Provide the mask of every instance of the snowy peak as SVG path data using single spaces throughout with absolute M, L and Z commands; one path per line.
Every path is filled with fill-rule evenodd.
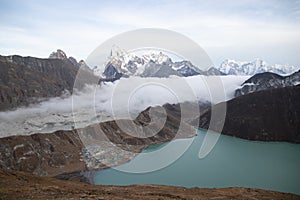
M 107 79 L 114 80 L 121 77 L 137 76 L 146 77 L 168 77 L 172 75 L 181 76 L 192 76 L 204 73 L 198 68 L 189 61 L 185 61 L 173 62 L 171 58 L 166 54 L 160 51 L 153 51 L 147 52 L 139 56 L 128 52 L 114 45 L 111 51 L 103 71 L 98 67 L 94 68 L 94 73 Z
M 115 45 L 114 44 L 111 50 L 110 55 L 106 64 L 105 69 L 106 70 L 110 70 L 112 66 L 120 73 L 126 74 L 128 75 L 132 75 L 136 72 L 137 68 L 140 63 L 140 59 L 136 56 L 127 52 L 127 51 L 122 49 L 119 47 Z
M 272 72 L 277 74 L 284 75 L 290 74 L 296 71 L 297 69 L 296 67 L 287 65 L 281 65 L 277 64 L 272 66 L 273 65 L 269 65 L 266 61 L 259 59 L 252 60 L 254 61 L 246 62 L 238 61 L 227 59 L 219 66 L 218 70 L 219 70 L 224 73 L 230 75 L 253 75 L 259 73 L 268 72 Z
M 151 54 L 146 54 L 142 56 L 142 59 L 147 63 L 151 62 L 159 64 L 169 63 L 173 63 L 172 62 L 171 58 L 170 58 L 166 55 L 161 52 L 158 53 L 154 52 L 149 53 Z

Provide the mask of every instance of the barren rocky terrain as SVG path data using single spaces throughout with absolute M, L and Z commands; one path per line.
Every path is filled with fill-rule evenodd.
M 245 199 L 243 200 L 266 199 L 280 200 L 289 199 L 296 200 L 300 199 L 300 196 L 284 193 L 259 189 L 241 188 L 223 188 L 219 189 L 191 188 L 177 187 L 157 185 L 143 185 L 121 186 L 97 186 L 69 181 L 64 181 L 46 177 L 41 177 L 21 172 L 4 170 L 0 170 L 0 200 L 11 199 L 11 200 L 20 199 L 33 199 L 37 200 L 52 199 L 96 199 L 100 200 L 105 199 L 212 199 Z

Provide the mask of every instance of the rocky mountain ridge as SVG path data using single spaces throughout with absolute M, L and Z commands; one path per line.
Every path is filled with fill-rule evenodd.
M 84 65 L 83 61 L 78 63 L 75 59 L 71 58 L 67 59 L 65 55 L 62 51 L 58 50 L 56 54 L 52 53 L 49 59 L 44 59 L 32 57 L 24 57 L 15 55 L 11 56 L 0 56 L 0 111 L 12 109 L 19 106 L 26 106 L 32 103 L 38 102 L 43 99 L 51 97 L 56 97 L 61 95 L 64 93 L 72 93 L 74 82 L 77 77 L 78 85 L 83 87 L 87 83 L 97 82 L 98 78 L 88 71 L 82 70 L 81 76 L 77 76 L 77 74 L 80 68 L 80 65 Z
M 213 131 L 219 130 L 219 127 L 220 119 L 216 118 L 214 122 L 211 123 L 211 113 L 213 109 L 215 113 L 222 112 L 224 107 L 226 107 L 226 114 L 224 126 L 222 130 L 222 134 L 249 140 L 270 142 L 268 141 L 284 142 L 288 142 L 300 144 L 300 85 L 296 86 L 291 86 L 260 91 L 241 96 L 215 105 L 203 105 L 199 107 L 200 112 L 200 116 L 190 116 L 182 121 L 192 126 L 203 129 L 209 129 Z M 181 119 L 180 104 L 174 104 L 172 105 L 165 105 L 163 106 L 171 115 L 173 119 Z M 144 116 L 148 116 L 149 112 L 145 111 L 141 112 Z
M 249 140 L 262 141 L 282 141 L 300 144 L 300 85 L 296 86 L 290 86 L 288 87 L 264 90 L 237 97 L 227 102 L 225 102 L 215 105 L 210 109 L 201 115 L 200 119 L 195 121 L 199 122 L 199 128 L 215 130 L 219 130 L 213 126 L 210 127 L 211 113 L 212 108 L 216 112 L 223 109 L 225 103 L 227 108 L 225 122 L 222 132 L 223 134 Z
M 300 83 L 300 69 L 299 71 L 287 76 L 281 76 L 277 74 L 269 72 L 262 73 L 254 75 L 243 83 L 240 88 L 239 88 L 235 91 L 235 95 L 236 97 L 254 92 L 264 90 L 272 89 L 277 88 L 281 88 L 291 86 L 299 85 Z
M 74 66 L 89 72 L 93 73 L 93 72 L 89 66 L 88 66 L 84 60 L 80 60 L 78 63 L 77 60 L 73 57 L 67 57 L 67 55 L 63 50 L 59 49 L 57 49 L 57 50 L 53 52 L 49 55 L 49 59 L 57 59 L 62 60 L 68 62 L 69 62 Z

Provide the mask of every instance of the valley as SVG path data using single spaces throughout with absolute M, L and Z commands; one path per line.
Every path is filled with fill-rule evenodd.
M 146 64 L 149 69 L 140 74 L 134 74 L 117 77 L 118 73 L 129 73 L 120 70 L 129 69 L 128 65 L 115 67 L 116 63 L 123 63 L 114 57 L 114 62 L 108 63 L 103 73 L 104 77 L 97 78 L 83 61 L 78 62 L 72 57 L 67 58 L 66 54 L 59 50 L 50 55 L 50 59 L 25 58 L 19 57 L 3 58 L 3 64 L 10 63 L 16 68 L 23 67 L 49 74 L 48 63 L 56 62 L 62 65 L 62 74 L 66 74 L 65 70 L 69 70 L 65 66 L 71 67 L 74 72 L 70 77 L 68 84 L 74 84 L 76 71 L 83 73 L 79 80 L 79 88 L 73 90 L 64 85 L 57 93 L 37 93 L 30 96 L 16 96 L 15 103 L 9 102 L 6 107 L 6 99 L 2 98 L 4 103 L 2 109 L 6 111 L 0 113 L 1 122 L 0 155 L 0 169 L 5 170 L 11 170 L 29 173 L 43 177 L 49 177 L 76 182 L 93 183 L 99 184 L 105 181 L 105 173 L 112 169 L 121 169 L 136 160 L 145 152 L 154 145 L 162 145 L 183 140 L 199 141 L 194 148 L 200 148 L 199 133 L 195 130 L 199 128 L 211 131 L 219 131 L 218 125 L 223 119 L 224 126 L 221 132 L 221 139 L 225 135 L 249 140 L 267 142 L 282 142 L 299 143 L 299 121 L 300 117 L 298 76 L 298 72 L 284 78 L 278 75 L 266 73 L 258 74 L 252 77 L 227 75 L 213 69 L 206 73 L 178 74 L 168 71 L 161 77 L 153 74 L 149 70 L 155 65 L 163 68 L 167 65 L 182 66 L 184 70 L 196 69 L 190 62 L 173 63 L 171 59 L 160 53 L 155 58 L 154 53 L 148 60 L 151 64 Z M 189 87 L 193 95 L 174 98 L 173 94 L 155 85 L 167 85 L 171 83 L 178 89 L 183 82 Z M 177 181 L 173 183 L 160 182 L 158 177 L 152 184 L 163 184 L 188 187 L 194 186 L 219 187 L 230 187 L 235 185 L 230 182 L 223 184 L 182 184 Z M 284 188 L 292 186 L 275 186 L 269 188 L 259 184 L 253 185 L 246 182 L 238 185 L 245 187 L 254 187 L 298 193 L 298 189 L 289 190 Z M 213 84 L 218 83 L 223 87 L 222 96 L 215 95 L 211 88 L 204 88 L 207 83 Z M 212 118 L 212 112 L 219 113 L 218 109 L 223 109 L 224 104 L 226 109 L 226 115 L 225 119 Z M 128 96 L 132 92 L 131 88 L 149 84 L 130 96 L 129 105 L 123 106 Z M 22 82 L 15 82 L 14 87 L 19 87 L 22 91 L 26 91 Z M 58 83 L 66 77 L 55 74 Z M 136 183 L 143 184 L 151 182 L 130 182 L 124 185 Z M 249 90 L 245 88 L 250 84 L 256 85 Z M 137 57 L 132 57 L 139 62 L 145 62 L 146 58 L 142 61 Z M 108 106 L 113 100 L 115 107 Z M 46 87 L 57 87 L 55 83 Z M 121 93 L 114 93 L 120 87 Z M 96 106 L 90 105 L 92 101 L 96 102 Z M 119 184 L 109 181 L 102 183 Z M 156 94 L 164 94 L 163 98 Z M 129 115 L 125 112 L 129 107 Z M 109 175 L 111 181 L 114 175 Z M 13 80 L 14 75 L 8 80 Z M 97 176 L 101 177 L 97 182 Z M 162 74 L 158 69 L 157 73 Z M 275 84 L 270 84 L 273 80 Z M 11 108 L 15 110 L 6 110 Z

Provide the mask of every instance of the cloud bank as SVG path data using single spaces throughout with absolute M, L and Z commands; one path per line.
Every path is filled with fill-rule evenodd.
M 178 77 L 164 78 L 147 78 L 133 77 L 126 79 L 122 79 L 113 83 L 109 82 L 101 85 L 89 85 L 82 91 L 74 93 L 73 96 L 52 98 L 39 104 L 24 108 L 19 108 L 14 111 L 0 112 L 0 137 L 11 135 L 30 134 L 40 132 L 50 132 L 61 129 L 69 130 L 73 127 L 83 127 L 87 125 L 117 118 L 133 118 L 140 112 L 150 106 L 162 105 L 166 103 L 175 103 L 187 101 L 200 101 L 204 102 L 208 101 L 215 103 L 233 98 L 235 89 L 239 87 L 249 76 L 230 76 L 216 77 L 194 76 L 185 78 Z M 222 93 L 226 96 L 214 96 L 212 89 L 219 89 L 214 87 L 215 83 L 217 87 L 217 82 L 224 85 Z M 182 87 L 185 83 L 187 87 Z M 182 88 L 177 90 L 173 88 Z

